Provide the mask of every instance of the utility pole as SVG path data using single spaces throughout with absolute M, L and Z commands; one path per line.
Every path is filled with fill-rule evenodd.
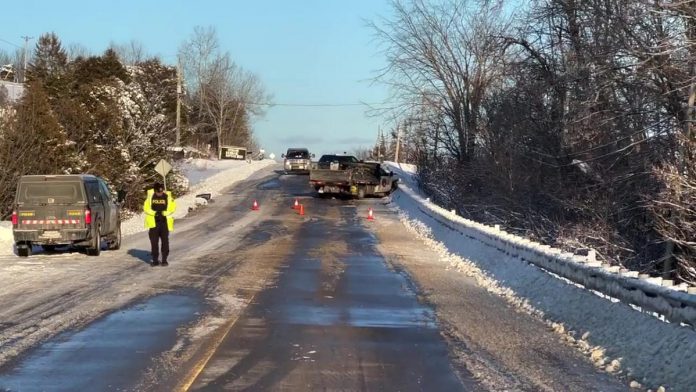
M 178 58 L 176 71 L 177 73 L 177 91 L 176 114 L 176 137 L 175 146 L 179 147 L 181 143 L 181 106 L 182 86 L 181 63 L 180 58 Z
M 25 40 L 24 45 L 23 62 L 22 83 L 26 82 L 26 74 L 28 59 L 27 55 L 28 47 L 28 41 L 34 37 L 25 36 L 20 37 Z
M 375 144 L 377 152 L 377 158 L 378 162 L 382 163 L 381 144 L 381 128 L 382 127 L 378 126 L 378 132 L 376 144 Z
M 401 126 L 399 125 L 397 125 L 397 137 L 395 149 L 395 162 L 398 163 L 399 163 L 400 144 L 401 138 Z

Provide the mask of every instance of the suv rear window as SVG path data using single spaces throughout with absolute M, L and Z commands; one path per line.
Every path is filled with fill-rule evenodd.
M 46 182 L 26 183 L 21 183 L 18 190 L 17 201 L 20 202 L 46 204 L 73 203 L 80 202 L 84 202 L 84 198 L 80 182 Z
M 309 159 L 309 152 L 306 150 L 288 150 L 286 154 L 286 158 L 293 159 Z

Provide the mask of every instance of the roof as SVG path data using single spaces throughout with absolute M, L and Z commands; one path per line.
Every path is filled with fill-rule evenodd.
M 88 174 L 77 174 L 73 175 L 26 175 L 22 176 L 20 180 L 50 181 L 71 180 L 96 180 L 97 176 L 92 175 Z

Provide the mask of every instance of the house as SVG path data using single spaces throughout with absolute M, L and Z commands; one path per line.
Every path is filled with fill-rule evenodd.
M 23 94 L 25 86 L 21 83 L 17 83 L 1 80 L 0 81 L 0 89 L 3 89 L 7 91 L 7 96 L 10 102 L 15 102 L 19 100 Z

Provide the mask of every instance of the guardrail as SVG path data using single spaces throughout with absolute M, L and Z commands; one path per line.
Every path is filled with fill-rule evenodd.
M 569 281 L 602 294 L 639 307 L 644 311 L 653 312 L 663 316 L 667 320 L 674 323 L 684 323 L 696 327 L 696 287 L 684 284 L 674 285 L 673 281 L 647 275 L 603 263 L 597 260 L 595 252 L 590 250 L 587 255 L 578 255 L 553 248 L 501 230 L 499 226 L 489 226 L 459 216 L 453 211 L 449 211 L 436 205 L 405 186 L 400 186 L 401 192 L 394 195 L 397 199 L 403 193 L 418 203 L 420 211 L 445 226 L 463 235 L 530 263 Z

